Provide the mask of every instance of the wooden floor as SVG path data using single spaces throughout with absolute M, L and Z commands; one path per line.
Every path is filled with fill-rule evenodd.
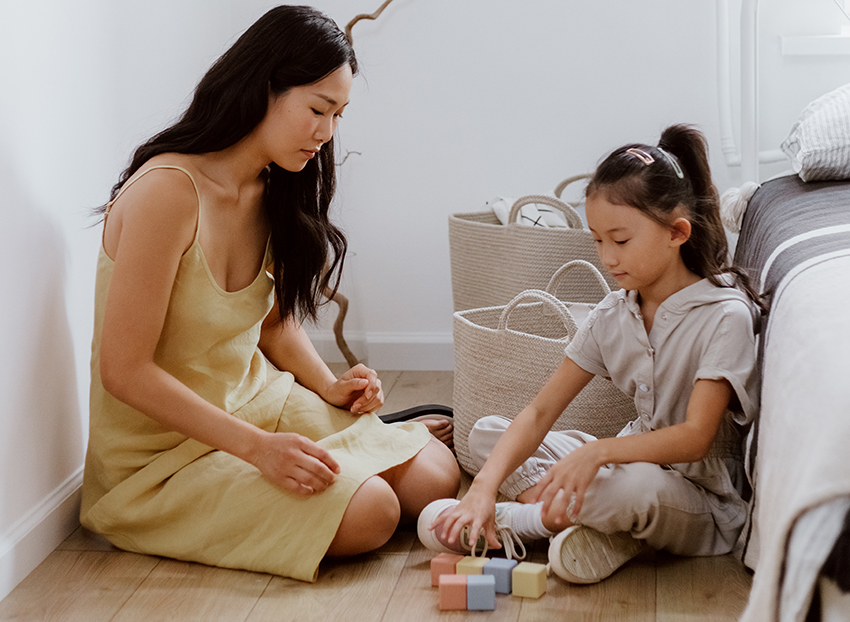
M 433 554 L 419 544 L 413 529 L 401 529 L 386 546 L 375 553 L 348 560 L 323 562 L 317 583 L 309 584 L 276 576 L 223 569 L 123 552 L 80 527 L 19 585 L 7 598 L 0 602 L 0 620 L 53 621 L 203 621 L 392 622 L 442 620 L 555 621 L 623 621 L 634 622 L 671 621 L 708 622 L 737 620 L 745 605 L 752 580 L 739 562 L 731 556 L 708 558 L 680 558 L 661 553 L 641 555 L 600 585 L 572 586 L 553 576 L 548 579 L 548 592 L 537 601 L 498 594 L 495 612 L 440 612 L 437 608 L 437 590 L 430 587 L 429 561 Z M 452 376 L 450 372 L 381 372 L 387 402 L 382 412 L 391 412 L 421 403 L 451 404 Z M 545 540 L 532 551 L 531 561 L 546 562 Z

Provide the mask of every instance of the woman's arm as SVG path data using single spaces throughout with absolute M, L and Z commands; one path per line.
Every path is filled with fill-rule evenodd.
M 193 240 L 197 217 L 197 199 L 190 181 L 182 173 L 164 170 L 151 172 L 134 184 L 115 204 L 107 222 L 104 237 L 105 248 L 114 260 L 114 269 L 105 308 L 100 351 L 100 373 L 104 389 L 117 398 L 166 426 L 212 447 L 228 452 L 253 464 L 278 485 L 293 492 L 307 494 L 324 489 L 333 482 L 339 467 L 326 451 L 308 439 L 294 435 L 271 434 L 237 418 L 205 401 L 154 362 L 154 354 L 160 338 L 179 261 Z
M 328 403 L 355 413 L 365 413 L 374 412 L 384 405 L 384 395 L 377 372 L 361 364 L 355 365 L 338 379 L 321 358 L 300 323 L 294 317 L 281 322 L 277 301 L 264 321 L 260 338 L 260 349 L 274 366 L 281 370 L 290 372 L 301 385 L 317 393 Z
M 321 358 L 300 323 L 294 317 L 281 322 L 276 301 L 274 307 L 263 323 L 259 346 L 268 360 L 279 369 L 292 373 L 300 384 L 320 395 L 327 402 L 355 413 L 373 412 L 383 406 L 384 398 L 380 381 L 375 371 L 361 364 L 356 365 L 337 379 Z
M 566 524 L 565 520 L 577 516 L 581 508 L 585 492 L 602 465 L 638 462 L 649 462 L 657 464 L 671 464 L 693 462 L 703 459 L 711 448 L 732 397 L 732 387 L 727 380 L 700 379 L 696 381 L 688 404 L 686 421 L 680 424 L 642 434 L 602 439 L 588 443 L 558 462 L 547 474 L 541 482 L 541 492 L 537 500 L 543 501 L 543 515 L 552 517 L 556 523 Z
M 463 527 L 469 525 L 473 535 L 483 529 L 489 545 L 493 548 L 501 547 L 496 538 L 494 522 L 495 500 L 499 487 L 538 447 L 561 413 L 593 377 L 570 359 L 566 358 L 530 404 L 520 412 L 496 444 L 491 455 L 472 483 L 469 490 L 458 506 L 441 514 L 431 528 L 440 528 L 450 543 L 456 542 Z

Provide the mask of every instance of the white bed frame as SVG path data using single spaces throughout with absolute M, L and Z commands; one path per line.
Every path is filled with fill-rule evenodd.
M 733 127 L 732 103 L 731 38 L 729 0 L 717 0 L 717 54 L 718 96 L 721 131 L 721 145 L 727 166 L 742 166 L 742 181 L 759 181 L 759 163 L 783 162 L 787 159 L 784 153 L 779 149 L 759 151 L 759 37 L 758 0 L 742 0 L 740 40 L 741 60 L 740 92 L 741 102 L 741 122 L 740 126 L 741 150 L 737 148 Z

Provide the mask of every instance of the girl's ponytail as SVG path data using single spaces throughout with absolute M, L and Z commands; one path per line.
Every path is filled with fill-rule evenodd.
M 720 217 L 719 195 L 711 177 L 706 140 L 700 131 L 688 125 L 673 125 L 664 130 L 657 147 L 638 144 L 626 145 L 610 154 L 600 165 L 587 186 L 587 197 L 602 192 L 611 203 L 633 206 L 666 227 L 675 218 L 674 211 L 680 207 L 685 209 L 691 225 L 691 237 L 681 248 L 682 259 L 690 271 L 720 287 L 729 286 L 717 277 L 725 273 L 733 274 L 736 285 L 765 313 L 766 307 L 744 271 L 729 264 L 727 239 Z
M 685 176 L 689 180 L 695 196 L 700 200 L 718 202 L 719 198 L 716 188 L 713 182 L 709 165 L 707 144 L 702 133 L 694 128 L 686 125 L 673 125 L 663 131 L 659 141 L 658 147 L 676 156 Z

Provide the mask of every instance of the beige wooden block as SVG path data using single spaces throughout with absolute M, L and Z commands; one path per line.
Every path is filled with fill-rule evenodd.
M 468 556 L 457 562 L 456 569 L 456 573 L 460 575 L 472 575 L 483 574 L 483 568 L 490 559 L 485 557 L 474 557 Z
M 519 597 L 534 598 L 538 598 L 547 591 L 547 573 L 545 565 L 531 562 L 522 562 L 515 567 L 512 573 L 513 595 Z

